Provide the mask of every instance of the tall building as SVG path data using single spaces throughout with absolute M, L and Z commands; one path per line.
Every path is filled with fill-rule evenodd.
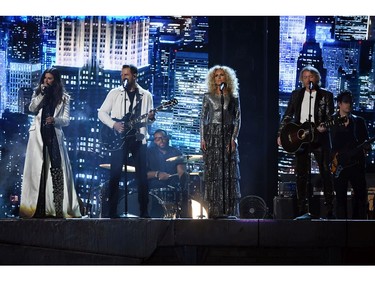
M 327 89 L 336 95 L 344 88 L 350 88 L 353 90 L 353 94 L 357 92 L 356 85 L 353 84 L 349 85 L 346 77 L 348 78 L 358 74 L 359 65 L 360 45 L 356 42 L 340 41 L 336 41 L 333 43 L 324 43 L 322 53 L 325 68 L 327 69 L 326 76 L 326 81 L 325 88 Z
M 176 53 L 175 72 L 176 77 L 175 82 L 175 97 L 178 101 L 178 105 L 173 108 L 173 119 L 172 124 L 174 145 L 180 148 L 186 154 L 200 154 L 200 134 L 199 129 L 200 115 L 203 96 L 207 89 L 206 90 L 205 80 L 208 68 L 208 52 L 198 52 L 188 50 L 190 51 L 179 51 Z
M 299 76 L 300 72 L 305 66 L 310 65 L 318 69 L 321 75 L 321 81 L 322 87 L 325 87 L 326 70 L 324 66 L 322 54 L 322 49 L 319 43 L 315 40 L 316 30 L 316 26 L 315 17 L 306 17 L 306 28 L 307 34 L 306 41 L 303 45 L 298 57 L 297 62 L 297 69 L 295 87 L 300 87 L 301 85 L 299 80 Z
M 369 20 L 369 16 L 335 16 L 335 40 L 345 41 L 362 40 L 368 40 Z
M 41 74 L 41 63 L 29 63 L 23 62 L 25 63 L 10 62 L 9 65 L 8 79 L 9 83 L 8 85 L 7 106 L 12 112 L 23 112 L 23 108 L 20 108 L 20 104 L 18 94 L 20 88 L 34 88 L 38 85 Z
M 85 17 L 62 17 L 58 19 L 57 28 L 56 51 L 56 64 L 61 66 L 80 67 L 87 65 L 91 67 L 97 66 L 104 69 L 115 70 L 120 70 L 123 64 L 127 63 L 131 63 L 139 67 L 148 64 L 149 24 L 149 17 L 115 17 L 93 16 L 87 16 Z
M 43 70 L 51 67 L 56 64 L 56 39 L 57 25 L 57 21 L 58 17 L 54 16 L 49 17 L 45 16 L 41 18 L 41 25 L 42 47 L 42 51 L 41 62 Z
M 36 63 L 40 62 L 41 51 L 41 41 L 40 26 L 40 22 L 37 17 L 8 17 L 9 37 L 9 41 L 7 46 L 8 50 L 8 58 L 10 62 L 21 62 Z
M 6 56 L 6 51 L 0 49 L 0 118 L 5 108 L 5 106 L 7 99 L 7 86 L 6 88 L 7 82 L 6 84 L 7 78 L 7 72 L 6 61 L 7 63 Z
M 285 92 L 290 93 L 294 90 L 295 86 L 295 81 L 297 74 L 297 58 L 299 53 L 302 48 L 303 44 L 306 40 L 305 20 L 306 16 L 280 16 L 279 51 L 279 92 Z
M 42 50 L 40 30 L 41 30 L 39 17 L 11 17 L 1 17 L 3 34 L 5 34 L 5 39 L 3 39 L 3 45 L 6 49 L 6 55 L 4 64 L 5 72 L 0 68 L 0 80 L 6 80 L 5 88 L 1 91 L 6 94 L 6 99 L 3 99 L 1 107 L 3 109 L 7 108 L 14 112 L 23 112 L 19 107 L 18 91 L 22 87 L 29 87 L 34 88 L 37 84 L 41 69 L 40 58 Z

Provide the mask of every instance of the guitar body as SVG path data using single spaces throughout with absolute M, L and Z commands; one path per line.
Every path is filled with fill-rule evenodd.
M 142 134 L 138 134 L 137 128 L 148 115 L 149 113 L 144 114 L 138 117 L 132 118 L 133 117 L 129 112 L 121 119 L 111 118 L 117 122 L 123 122 L 124 126 L 124 132 L 120 133 L 114 130 L 103 124 L 101 128 L 100 133 L 101 144 L 106 147 L 108 151 L 114 151 L 122 149 L 125 143 L 125 141 L 132 137 L 133 137 L 139 140 L 143 139 L 144 137 Z M 176 98 L 171 100 L 163 103 L 158 107 L 150 111 L 156 112 L 163 109 L 176 105 L 178 102 Z
M 301 125 L 291 122 L 286 124 L 280 132 L 280 136 L 281 144 L 284 150 L 289 153 L 294 153 L 303 149 L 303 145 L 314 141 L 315 137 L 315 132 L 316 128 L 314 123 L 305 122 Z M 347 120 L 346 116 L 328 121 L 321 124 L 326 128 L 334 126 L 340 126 L 344 124 Z
M 101 143 L 110 151 L 115 151 L 123 148 L 123 146 L 127 137 L 133 136 L 136 134 L 136 130 L 131 127 L 127 127 L 129 126 L 125 125 L 129 123 L 129 118 L 127 114 L 125 117 L 121 119 L 113 118 L 111 119 L 117 122 L 123 122 L 125 127 L 125 129 L 123 133 L 119 133 L 116 131 L 103 124 L 101 130 L 100 129 L 101 135 L 100 134 L 101 139 Z
M 281 143 L 284 150 L 289 153 L 294 153 L 302 149 L 303 145 L 313 141 L 314 139 L 314 133 L 315 127 L 313 123 L 306 122 L 300 125 L 292 122 L 285 124 L 282 130 L 280 136 Z M 311 137 L 310 134 L 310 126 L 311 128 Z
M 336 178 L 340 176 L 341 171 L 358 163 L 356 159 L 356 155 L 362 151 L 366 145 L 370 145 L 371 143 L 375 141 L 375 137 L 373 137 L 351 150 L 344 153 L 335 153 L 332 160 L 330 164 L 330 168 L 331 174 L 333 174 Z

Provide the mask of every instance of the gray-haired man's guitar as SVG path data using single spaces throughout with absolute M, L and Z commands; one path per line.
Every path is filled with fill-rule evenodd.
M 280 136 L 281 144 L 284 150 L 289 153 L 294 153 L 301 149 L 302 145 L 313 141 L 315 137 L 315 132 L 316 128 L 314 123 L 306 122 L 300 125 L 292 122 L 286 124 L 280 132 Z M 323 123 L 323 126 L 327 128 L 337 125 L 339 126 L 344 124 L 347 120 L 347 116 L 343 116 Z

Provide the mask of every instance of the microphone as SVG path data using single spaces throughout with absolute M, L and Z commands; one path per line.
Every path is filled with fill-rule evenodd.
M 310 81 L 309 84 L 309 88 L 311 91 L 314 87 L 314 85 L 312 81 Z
M 220 85 L 220 91 L 223 91 L 226 86 L 226 83 L 224 82 L 223 81 Z
M 126 89 L 128 83 L 128 79 L 125 79 L 123 82 L 123 86 L 126 91 Z
M 51 85 L 47 83 L 47 85 L 41 84 L 41 91 L 42 95 L 46 94 L 47 92 L 47 91 Z

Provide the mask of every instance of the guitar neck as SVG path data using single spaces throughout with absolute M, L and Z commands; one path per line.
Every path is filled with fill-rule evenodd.
M 323 126 L 327 128 L 334 127 L 332 126 L 338 125 L 339 125 L 339 126 L 344 124 L 347 120 L 347 116 L 342 116 L 344 117 L 340 117 L 337 119 L 332 119 L 323 123 Z
M 142 120 L 147 117 L 149 113 L 154 112 L 156 112 L 160 110 L 163 106 L 160 106 L 156 108 L 151 110 L 147 113 L 144 114 L 136 118 L 129 121 L 129 124 L 132 124 L 140 122 Z
M 134 119 L 130 119 L 128 123 L 128 125 L 133 125 L 139 122 L 145 118 L 152 112 L 154 112 L 154 113 L 164 108 L 166 108 L 177 104 L 179 102 L 175 99 L 174 99 L 160 105 L 156 108 L 149 111 L 149 112 L 142 115 Z

